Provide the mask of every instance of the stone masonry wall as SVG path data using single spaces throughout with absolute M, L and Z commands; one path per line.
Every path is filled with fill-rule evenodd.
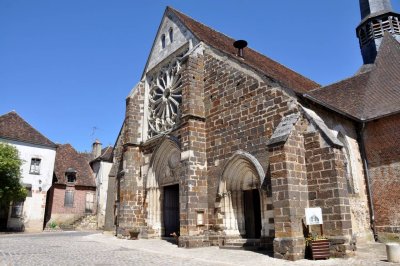
M 297 110 L 296 100 L 288 95 L 277 83 L 260 77 L 250 70 L 230 59 L 221 57 L 212 50 L 206 50 L 204 60 L 204 102 L 205 108 L 207 140 L 206 147 L 207 156 L 209 219 L 210 224 L 217 224 L 217 219 L 214 209 L 219 181 L 226 163 L 236 151 L 244 151 L 254 156 L 267 174 L 268 165 L 268 153 L 266 149 L 266 143 L 271 136 L 275 127 L 279 124 L 282 117 Z M 269 219 L 271 223 L 273 228 L 273 219 Z
M 346 247 L 349 243 L 352 233 L 352 229 L 350 209 L 350 204 L 345 175 L 344 162 L 345 159 L 342 150 L 329 146 L 322 137 L 319 132 L 310 132 L 305 135 L 306 160 L 307 170 L 307 178 L 309 194 L 309 207 L 321 207 L 323 218 L 323 231 L 324 235 L 329 237 L 335 250 L 337 256 L 345 255 Z
M 366 150 L 369 167 L 373 201 L 375 210 L 375 222 L 378 232 L 393 233 L 400 234 L 400 159 L 400 115 L 393 115 L 367 124 L 364 137 Z
M 352 190 L 353 194 L 349 194 L 350 207 L 351 211 L 352 229 L 353 236 L 355 236 L 358 243 L 373 240 L 373 237 L 371 229 L 370 216 L 369 208 L 366 208 L 369 204 L 368 194 L 366 180 L 358 140 L 357 129 L 356 124 L 352 121 L 324 109 L 319 108 L 316 106 L 312 106 L 312 108 L 323 120 L 327 126 L 335 136 L 339 134 L 339 132 L 344 135 L 347 143 L 350 154 L 351 172 L 351 177 L 354 189 Z

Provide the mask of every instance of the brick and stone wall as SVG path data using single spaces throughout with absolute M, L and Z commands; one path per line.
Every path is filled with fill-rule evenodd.
M 357 242 L 373 241 L 373 237 L 371 228 L 369 207 L 368 209 L 369 203 L 366 180 L 360 150 L 360 146 L 358 142 L 357 127 L 353 122 L 339 115 L 313 105 L 313 108 L 321 117 L 330 130 L 337 136 L 340 134 L 345 137 L 339 141 L 346 142 L 342 145 L 347 145 L 349 152 L 350 167 L 351 173 L 348 173 L 349 182 L 351 183 L 352 189 L 348 195 L 352 225 L 352 233 Z
M 400 160 L 400 115 L 394 115 L 371 122 L 367 123 L 364 136 L 365 145 L 369 167 L 372 195 L 375 212 L 375 223 L 377 231 L 382 235 L 382 233 L 391 233 L 400 234 Z
M 72 224 L 74 221 L 88 213 L 85 211 L 86 201 L 86 193 L 92 193 L 94 198 L 93 207 L 92 213 L 96 213 L 96 200 L 95 193 L 96 189 L 94 188 L 73 186 L 57 185 L 53 185 L 52 192 L 51 220 L 56 222 L 58 224 Z M 73 205 L 70 207 L 65 205 L 65 190 L 69 190 L 73 191 Z
M 211 225 L 222 225 L 223 214 L 214 208 L 221 179 L 229 161 L 236 152 L 242 151 L 252 155 L 261 166 L 264 173 L 268 173 L 269 158 L 266 149 L 266 143 L 271 136 L 274 129 L 279 123 L 283 116 L 297 110 L 296 100 L 274 81 L 264 79 L 238 62 L 222 57 L 216 52 L 210 49 L 205 52 L 204 100 L 206 120 L 207 141 L 206 145 L 208 177 L 208 193 L 209 217 Z M 270 192 L 264 191 L 260 187 L 265 184 L 258 184 L 262 196 L 263 228 L 262 237 L 274 237 L 274 223 Z M 270 189 L 270 176 L 263 176 L 262 178 L 268 183 L 263 189 Z

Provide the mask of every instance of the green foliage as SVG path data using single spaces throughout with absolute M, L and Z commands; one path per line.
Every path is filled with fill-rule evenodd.
M 18 150 L 13 146 L 4 143 L 0 143 L 0 201 L 7 202 L 24 199 L 27 195 L 26 189 L 21 185 L 20 180 L 21 176 L 20 169 L 23 162 L 19 157 Z
M 49 225 L 49 226 L 51 229 L 55 229 L 57 227 L 57 223 L 55 221 L 51 221 Z

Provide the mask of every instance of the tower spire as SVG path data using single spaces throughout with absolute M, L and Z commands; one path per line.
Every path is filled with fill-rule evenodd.
M 368 16 L 373 14 L 392 11 L 392 7 L 391 2 L 390 0 L 359 0 L 360 4 L 361 18 L 362 20 Z
M 374 63 L 378 51 L 385 32 L 388 32 L 400 42 L 400 14 L 394 12 L 390 0 L 359 0 L 360 5 L 361 17 L 362 20 L 356 30 L 356 34 L 359 39 L 360 46 L 364 64 L 370 64 Z

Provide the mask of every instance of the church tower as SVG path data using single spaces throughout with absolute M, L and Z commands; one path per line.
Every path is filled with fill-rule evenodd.
M 361 22 L 356 30 L 357 36 L 359 40 L 361 50 L 364 64 L 370 64 L 374 63 L 380 45 L 386 30 L 388 32 L 400 42 L 400 14 L 394 12 L 390 0 L 359 0 L 360 4 L 361 18 Z

